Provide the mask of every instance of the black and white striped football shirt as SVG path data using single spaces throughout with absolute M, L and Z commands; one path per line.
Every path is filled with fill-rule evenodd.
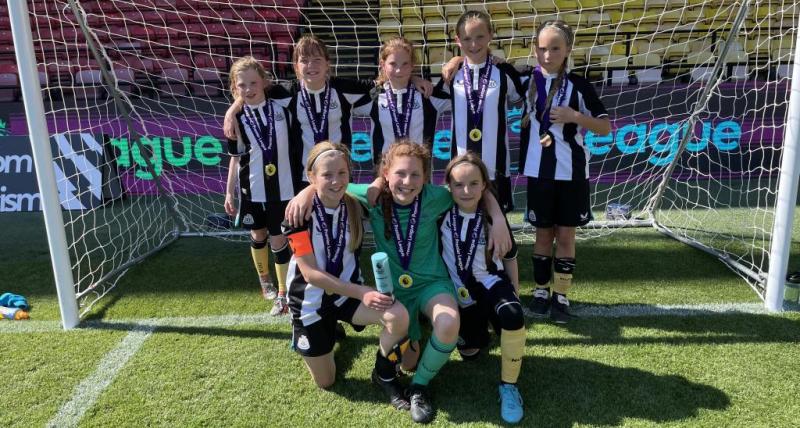
M 430 150 L 436 129 L 437 121 L 441 112 L 449 111 L 451 103 L 447 95 L 437 91 L 430 97 L 426 98 L 418 91 L 414 89 L 413 105 L 407 138 L 415 142 L 426 145 Z M 388 105 L 387 97 L 391 92 L 397 101 L 397 96 L 392 90 L 388 82 L 377 88 L 377 93 L 367 112 L 371 119 L 372 131 L 373 160 L 375 164 L 380 163 L 381 157 L 396 140 L 394 127 Z M 409 97 L 406 89 L 400 89 L 404 93 L 400 95 L 402 103 L 397 103 L 398 113 L 402 114 L 406 108 Z
M 288 301 L 293 319 L 301 321 L 305 327 L 319 320 L 329 312 L 342 305 L 349 297 L 336 294 L 328 294 L 321 288 L 307 282 L 304 278 L 294 255 L 290 261 L 287 274 L 288 294 Z M 326 265 L 326 249 L 322 232 L 319 226 L 315 224 L 315 215 L 300 227 L 294 228 L 283 222 L 283 234 L 287 236 L 299 232 L 310 230 L 311 241 L 317 266 L 323 269 Z M 349 251 L 351 238 L 348 224 L 345 231 L 345 246 L 342 263 L 343 268 L 341 273 L 338 277 L 343 281 L 357 284 L 363 284 L 359 263 L 360 247 L 353 252 Z M 333 209 L 325 208 L 326 214 L 333 228 L 332 233 L 334 237 L 344 232 L 338 230 L 338 220 L 344 207 Z
M 508 63 L 491 65 L 492 69 L 481 118 L 475 124 L 469 108 L 465 92 L 463 64 L 459 64 L 459 69 L 448 85 L 442 79 L 436 89 L 442 89 L 451 96 L 452 124 L 452 139 L 451 156 L 460 155 L 469 150 L 478 154 L 486 165 L 489 173 L 490 179 L 494 180 L 496 172 L 506 176 L 510 176 L 510 156 L 507 131 L 507 104 L 519 102 L 524 94 L 524 88 L 521 82 L 519 72 Z M 468 135 L 475 126 L 482 131 L 482 139 L 477 142 L 471 141 Z M 478 80 L 474 78 L 474 73 L 468 73 L 474 95 L 477 99 Z M 484 69 L 482 63 L 479 68 Z
M 589 178 L 589 152 L 583 141 L 583 128 L 574 123 L 562 124 L 551 123 L 548 131 L 553 141 L 550 146 L 544 147 L 540 144 L 541 124 L 538 119 L 539 115 L 533 115 L 528 126 L 521 129 L 520 172 L 529 177 L 568 181 L 575 180 L 585 180 Z M 586 115 L 598 118 L 608 116 L 607 111 L 590 83 L 584 78 L 572 73 L 566 73 L 566 88 L 563 106 L 568 106 L 574 110 Z M 555 75 L 544 75 L 546 94 L 556 77 Z M 558 96 L 553 96 L 551 108 L 557 107 L 560 100 Z M 525 80 L 526 93 L 530 89 L 532 76 Z M 535 100 L 533 106 L 527 106 L 528 109 L 536 109 Z M 533 101 L 539 96 L 533 93 Z
M 327 84 L 331 89 L 331 98 L 328 115 L 328 140 L 332 142 L 341 143 L 351 149 L 352 143 L 352 136 L 351 123 L 353 108 L 370 103 L 371 99 L 369 93 L 375 86 L 373 80 L 356 80 L 330 77 Z M 299 163 L 301 173 L 300 178 L 306 182 L 305 165 L 310 151 L 316 143 L 312 126 L 309 120 L 301 92 L 301 83 L 296 80 L 284 85 L 274 85 L 270 91 L 270 96 L 290 110 L 293 115 L 290 131 L 290 142 L 293 147 L 293 162 Z M 310 107 L 312 112 L 321 112 L 324 103 L 325 87 L 321 90 L 309 92 Z
M 298 171 L 294 169 L 291 161 L 290 146 L 288 135 L 291 118 L 289 110 L 283 107 L 277 101 L 269 99 L 261 103 L 249 107 L 254 114 L 259 129 L 254 131 L 245 119 L 244 109 L 236 114 L 237 123 L 239 134 L 237 141 L 229 141 L 229 155 L 240 157 L 238 176 L 242 195 L 253 202 L 273 202 L 290 200 L 295 194 L 295 178 Z M 267 144 L 268 129 L 266 108 L 267 102 L 271 102 L 274 118 L 275 137 L 272 162 L 276 168 L 276 173 L 270 177 L 265 172 L 266 163 L 263 157 L 261 148 L 257 141 L 255 132 L 261 133 Z

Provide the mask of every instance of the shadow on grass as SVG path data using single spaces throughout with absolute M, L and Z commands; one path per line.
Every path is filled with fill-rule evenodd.
M 724 392 L 714 387 L 692 382 L 681 376 L 662 376 L 638 369 L 615 367 L 591 361 L 569 358 L 525 357 L 518 385 L 525 404 L 525 417 L 521 424 L 529 426 L 570 427 L 575 424 L 602 425 L 619 425 L 627 418 L 635 418 L 655 422 L 676 422 L 697 416 L 700 409 L 721 410 L 730 406 L 730 400 Z M 499 379 L 500 357 L 484 354 L 478 360 L 471 362 L 451 361 L 432 384 L 432 393 L 435 406 L 447 413 L 448 420 L 455 423 L 484 422 L 504 424 L 499 415 L 497 384 L 493 382 L 487 383 L 486 379 Z
M 660 376 L 635 368 L 619 368 L 591 361 L 569 358 L 525 357 L 518 385 L 525 402 L 525 419 L 521 422 L 525 426 L 571 427 L 575 424 L 602 425 L 619 425 L 627 418 L 636 418 L 656 422 L 682 421 L 697 416 L 701 409 L 722 410 L 730 406 L 730 400 L 724 392 L 711 386 L 696 383 L 679 376 Z M 500 358 L 485 353 L 474 362 L 450 361 L 432 383 L 430 391 L 434 406 L 438 410 L 437 421 L 457 423 L 491 423 L 503 425 L 497 400 L 497 385 L 494 379 L 499 379 Z M 365 379 L 343 379 L 344 367 L 338 367 L 337 381 L 329 391 L 351 401 L 390 406 L 381 391 Z M 402 422 L 411 422 L 408 412 L 396 411 Z M 337 356 L 337 366 L 341 357 L 351 358 L 340 352 Z M 407 377 L 401 381 L 406 385 L 411 379 Z
M 84 317 L 83 321 L 95 321 L 104 319 L 109 309 L 110 309 L 122 298 L 122 294 L 116 293 L 118 294 L 113 294 L 106 298 L 101 300 L 96 304 L 92 308 L 90 312 Z
M 242 329 L 234 326 L 230 327 L 181 326 L 175 325 L 166 325 L 150 326 L 140 323 L 117 322 L 111 321 L 93 321 L 83 327 L 100 330 L 119 331 L 127 332 L 136 331 L 147 331 L 155 328 L 155 332 L 160 334 L 171 333 L 185 335 L 196 335 L 213 336 L 248 339 L 256 339 L 285 340 L 288 346 L 292 337 L 291 332 L 264 329 Z
M 638 317 L 614 318 L 577 318 L 562 327 L 571 333 L 583 337 L 553 338 L 528 338 L 527 345 L 550 346 L 577 345 L 585 344 L 590 345 L 612 344 L 617 345 L 640 344 L 732 344 L 755 343 L 800 343 L 800 320 L 775 315 L 734 313 L 726 314 L 712 314 L 698 310 L 695 316 L 671 316 L 667 314 Z M 650 332 L 643 332 L 638 335 L 634 332 L 625 335 L 625 329 L 657 330 L 673 334 L 666 337 L 660 337 Z M 537 324 L 546 323 L 550 321 L 536 320 L 528 323 L 528 331 L 535 330 Z

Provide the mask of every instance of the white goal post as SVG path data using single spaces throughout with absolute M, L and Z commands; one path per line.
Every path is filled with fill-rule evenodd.
M 453 23 L 464 10 L 481 9 L 491 14 L 495 28 L 492 53 L 519 67 L 536 64 L 531 50 L 534 27 L 546 19 L 563 18 L 576 30 L 570 69 L 590 79 L 614 121 L 611 135 L 584 135 L 589 164 L 594 221 L 580 231 L 580 239 L 600 238 L 622 227 L 649 227 L 713 255 L 746 280 L 772 312 L 781 310 L 793 233 L 800 152 L 800 59 L 798 21 L 800 6 L 795 1 L 667 0 L 502 0 L 35 0 L 26 2 L 7 0 L 28 135 L 31 141 L 64 327 L 72 328 L 129 268 L 183 236 L 206 236 L 242 240 L 222 208 L 227 165 L 220 118 L 231 101 L 227 93 L 229 65 L 239 56 L 255 55 L 281 80 L 293 80 L 291 57 L 293 42 L 306 33 L 325 39 L 332 57 L 332 72 L 340 76 L 365 79 L 375 77 L 379 43 L 397 34 L 415 41 L 418 73 L 435 81 L 444 61 L 457 54 Z M 525 181 L 518 173 L 520 105 L 509 106 L 509 134 L 516 212 L 510 215 L 518 239 L 530 243 L 535 235 L 524 221 Z M 357 180 L 368 180 L 372 170 L 370 128 L 367 118 L 353 118 L 353 156 Z M 433 142 L 434 180 L 438 182 L 450 154 L 450 115 L 441 116 Z

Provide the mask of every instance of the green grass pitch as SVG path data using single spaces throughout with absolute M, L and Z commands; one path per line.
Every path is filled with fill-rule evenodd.
M 316 389 L 300 358 L 289 349 L 289 323 L 266 316 L 271 305 L 261 299 L 246 244 L 203 238 L 184 238 L 129 271 L 111 293 L 93 307 L 83 328 L 63 333 L 58 327 L 59 313 L 43 226 L 39 214 L 3 214 L 2 264 L 4 275 L 0 290 L 24 294 L 34 306 L 31 321 L 0 321 L 0 350 L 5 386 L 0 397 L 0 425 L 13 427 L 53 425 L 89 427 L 124 426 L 411 426 L 410 415 L 392 410 L 368 380 L 377 344 L 377 326 L 358 334 L 348 328 L 348 337 L 336 347 L 337 382 L 329 392 Z M 582 426 L 796 426 L 800 409 L 800 374 L 799 365 L 800 314 L 720 313 L 671 310 L 678 306 L 726 304 L 736 307 L 757 309 L 761 302 L 748 285 L 714 258 L 648 229 L 622 231 L 578 243 L 576 285 L 571 297 L 575 309 L 590 308 L 625 311 L 628 304 L 645 309 L 645 316 L 584 316 L 563 327 L 529 319 L 525 357 L 519 383 L 525 403 L 523 426 L 561 427 Z M 499 340 L 475 362 L 463 362 L 455 353 L 431 386 L 438 413 L 434 425 L 501 426 L 496 387 L 499 377 Z M 527 302 L 531 293 L 530 245 L 521 246 L 522 301 Z M 647 309 L 663 308 L 665 313 L 654 315 Z

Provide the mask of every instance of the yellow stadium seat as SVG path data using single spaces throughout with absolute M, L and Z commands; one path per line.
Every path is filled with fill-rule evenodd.
M 507 58 L 512 59 L 527 58 L 535 55 L 532 51 L 530 46 L 528 47 L 522 45 L 516 44 L 512 44 L 509 49 L 507 53 Z
M 515 35 L 515 30 L 512 28 L 501 28 L 503 29 L 498 29 L 495 33 L 494 41 L 499 44 L 506 44 L 510 43 L 513 39 Z
M 632 65 L 635 67 L 661 67 L 661 57 L 654 53 L 640 53 L 632 56 Z
M 444 5 L 444 14 L 447 21 L 450 22 L 452 21 L 452 24 L 455 25 L 455 21 L 462 15 L 465 10 L 461 4 L 455 4 L 451 5 Z
M 537 23 L 537 15 L 527 15 L 529 16 L 517 17 L 515 21 L 517 29 L 523 31 L 533 33 L 535 30 Z
M 599 10 L 602 5 L 602 1 L 598 0 L 577 0 L 569 2 L 563 0 L 559 0 L 557 4 L 567 4 L 571 3 L 577 5 L 578 9 L 584 11 L 588 11 L 594 9 Z
M 422 20 L 422 16 L 420 8 L 413 6 L 414 7 L 407 6 L 401 7 L 401 16 L 405 23 L 407 19 L 414 18 Z
M 668 1 L 669 0 L 645 0 L 645 8 L 647 9 L 656 8 L 660 8 L 664 9 L 667 7 Z
M 669 60 L 680 60 L 688 56 L 691 52 L 691 46 L 687 41 L 682 43 L 674 43 L 666 47 L 664 55 L 664 59 Z
M 633 56 L 632 61 L 633 66 L 637 68 L 634 72 L 639 83 L 657 82 L 661 81 L 661 57 L 655 53 L 640 53 Z
M 554 0 L 532 0 L 530 3 L 535 13 L 539 14 L 548 13 L 556 13 L 559 9 Z M 570 8 L 575 9 L 575 5 Z
M 495 29 L 510 28 L 514 27 L 514 21 L 511 15 L 506 13 L 502 14 L 497 13 L 499 14 L 492 15 L 492 23 Z
M 587 17 L 587 25 L 592 28 L 597 27 L 601 27 L 608 26 L 611 22 L 611 16 L 607 13 L 590 13 Z
M 385 7 L 380 9 L 379 16 L 379 20 L 390 19 L 395 19 L 399 20 L 401 18 L 400 11 L 398 8 L 389 7 Z
M 467 11 L 476 11 L 487 12 L 486 9 L 486 5 L 485 3 L 477 2 L 468 2 L 464 4 L 464 9 Z
M 514 16 L 521 15 L 527 15 L 532 14 L 534 10 L 532 6 L 533 6 L 533 2 L 528 0 L 524 0 L 520 1 L 516 1 L 510 2 L 509 7 L 511 11 Z
M 435 5 L 422 5 L 422 15 L 426 20 L 429 18 L 440 18 L 444 19 L 444 9 L 442 6 L 433 4 Z
M 395 37 L 401 36 L 400 35 L 399 28 L 392 30 L 385 30 L 380 31 L 380 39 L 382 43 L 387 41 Z
M 498 14 L 510 14 L 511 12 L 507 3 L 505 2 L 490 2 L 485 4 L 486 13 L 487 11 L 493 19 Z
M 379 23 L 379 31 L 389 30 L 390 31 L 395 31 L 399 32 L 401 26 L 401 22 L 397 19 L 382 19 Z
M 689 8 L 683 10 L 683 13 L 679 21 L 684 24 L 689 24 L 699 22 L 704 20 L 703 8 Z
M 715 58 L 710 44 L 703 42 L 694 42 L 690 44 L 690 51 L 685 60 L 686 63 L 694 66 L 700 65 L 713 66 Z
M 425 32 L 427 42 L 436 41 L 443 41 L 448 39 L 447 28 L 447 23 L 443 18 L 437 17 L 439 18 L 426 18 L 425 23 Z

